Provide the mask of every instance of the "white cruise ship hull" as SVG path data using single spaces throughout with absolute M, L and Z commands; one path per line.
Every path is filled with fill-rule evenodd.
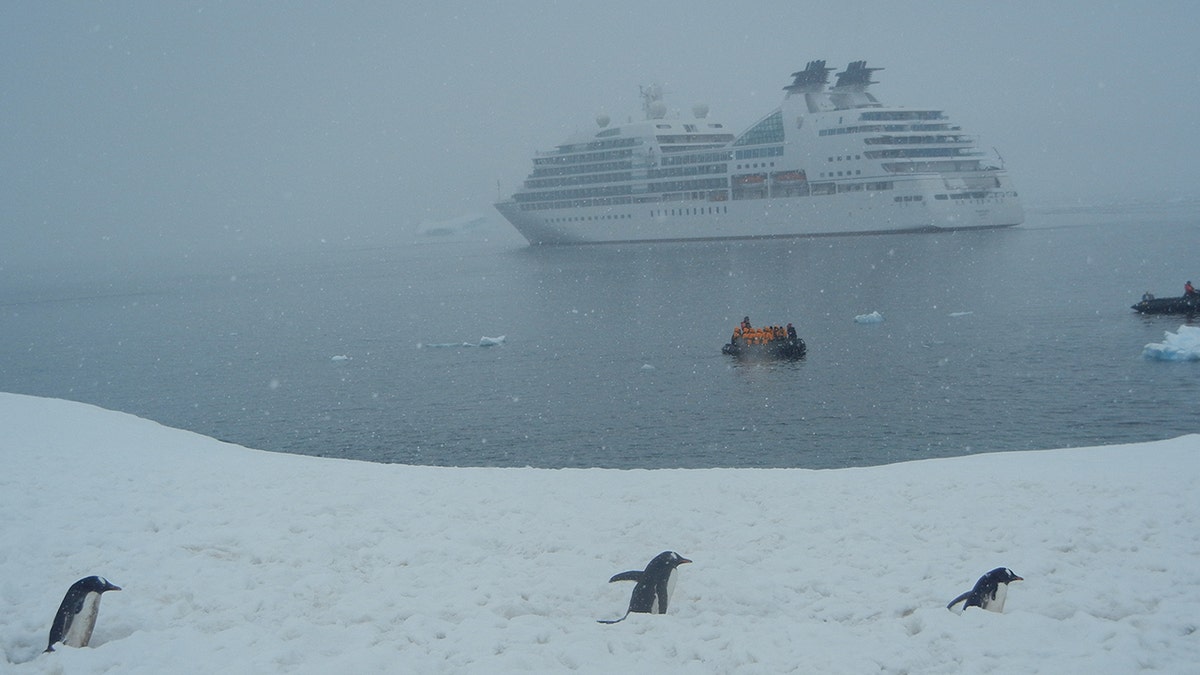
M 830 69 L 819 59 L 796 72 L 780 105 L 740 134 L 733 134 L 719 121 L 708 119 L 706 105 L 695 106 L 692 117 L 668 117 L 659 88 L 642 88 L 645 120 L 610 127 L 608 116 L 597 117 L 598 130 L 577 133 L 555 148 L 535 154 L 532 171 L 512 197 L 495 206 L 534 245 L 790 237 L 999 228 L 1023 223 L 1024 213 L 1001 158 L 979 149 L 979 143 L 939 109 L 884 106 L 868 91 L 875 70 L 862 61 L 851 62 L 829 88 Z
M 898 182 L 895 190 L 875 193 L 862 191 L 819 196 L 721 201 L 687 201 L 549 210 L 522 211 L 514 200 L 495 205 L 502 215 L 533 245 L 770 238 L 1001 228 L 1022 224 L 1025 215 L 1014 191 L 995 191 L 984 197 L 951 199 L 947 192 L 934 189 L 943 183 L 940 177 Z

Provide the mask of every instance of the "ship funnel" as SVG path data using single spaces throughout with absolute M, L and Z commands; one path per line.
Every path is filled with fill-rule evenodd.
M 707 117 L 709 110 L 708 104 L 700 103 L 694 105 L 692 109 L 693 115 L 696 119 L 703 119 Z
M 600 128 L 606 128 L 611 121 L 609 115 L 601 113 L 596 116 L 596 122 Z
M 843 72 L 837 74 L 837 81 L 835 85 L 836 89 L 855 89 L 863 92 L 870 84 L 876 84 L 871 78 L 873 73 L 884 68 L 866 68 L 866 60 L 851 62 Z
M 830 72 L 835 69 L 826 67 L 826 60 L 815 60 L 807 63 L 806 68 L 791 75 L 794 79 L 792 84 L 783 88 L 791 94 L 814 93 L 822 90 L 828 82 Z

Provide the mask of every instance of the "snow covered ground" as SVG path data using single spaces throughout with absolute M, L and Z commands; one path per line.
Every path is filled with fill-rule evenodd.
M 569 470 L 428 468 L 292 456 L 251 450 L 82 404 L 0 393 L 0 488 L 4 509 L 0 555 L 0 648 L 4 673 L 321 673 L 683 672 L 698 673 L 1074 673 L 1195 672 L 1200 650 L 1200 435 L 1147 444 L 989 455 L 843 470 Z M 91 646 L 43 654 L 50 622 L 68 585 L 96 573 L 124 588 L 104 596 Z M 606 582 L 669 548 L 689 557 L 667 616 L 634 615 L 616 626 L 595 623 L 624 613 L 633 584 Z M 1003 614 L 973 609 L 958 617 L 944 605 L 996 566 L 1007 566 L 1026 579 L 1013 585 Z

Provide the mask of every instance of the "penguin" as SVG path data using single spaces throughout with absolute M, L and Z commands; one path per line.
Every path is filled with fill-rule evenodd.
M 989 571 L 979 579 L 972 590 L 962 594 L 949 603 L 947 607 L 950 611 L 960 614 L 968 607 L 976 607 L 995 612 L 1002 612 L 1006 598 L 1008 584 L 1015 581 L 1020 581 L 1024 579 L 1014 573 L 1010 569 L 1001 567 Z
M 610 578 L 609 583 L 620 581 L 632 581 L 636 582 L 626 614 L 619 619 L 613 620 L 598 620 L 599 623 L 612 624 L 622 621 L 632 612 L 657 614 L 666 614 L 670 596 L 673 591 L 678 565 L 693 562 L 672 551 L 664 551 L 651 560 L 643 571 L 634 570 L 620 573 Z
M 73 647 L 84 647 L 88 645 L 96 622 L 101 596 L 104 592 L 122 589 L 100 576 L 90 576 L 75 582 L 68 590 L 56 614 L 50 630 L 48 646 L 45 652 L 53 652 L 56 642 Z

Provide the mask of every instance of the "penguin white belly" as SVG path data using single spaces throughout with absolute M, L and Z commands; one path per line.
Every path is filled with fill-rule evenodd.
M 100 593 L 90 592 L 85 597 L 80 610 L 75 616 L 71 617 L 70 622 L 61 641 L 65 645 L 73 647 L 84 647 L 88 645 L 96 622 L 101 595 Z
M 671 605 L 674 591 L 677 580 L 677 569 L 673 569 L 669 572 L 666 584 L 667 608 Z M 660 606 L 659 599 L 656 593 L 652 603 L 651 610 L 651 614 L 665 614 L 666 608 Z
M 982 604 L 984 609 L 995 612 L 1003 612 L 1003 610 L 1006 599 L 1008 584 L 997 584 L 993 599 L 985 597 Z

